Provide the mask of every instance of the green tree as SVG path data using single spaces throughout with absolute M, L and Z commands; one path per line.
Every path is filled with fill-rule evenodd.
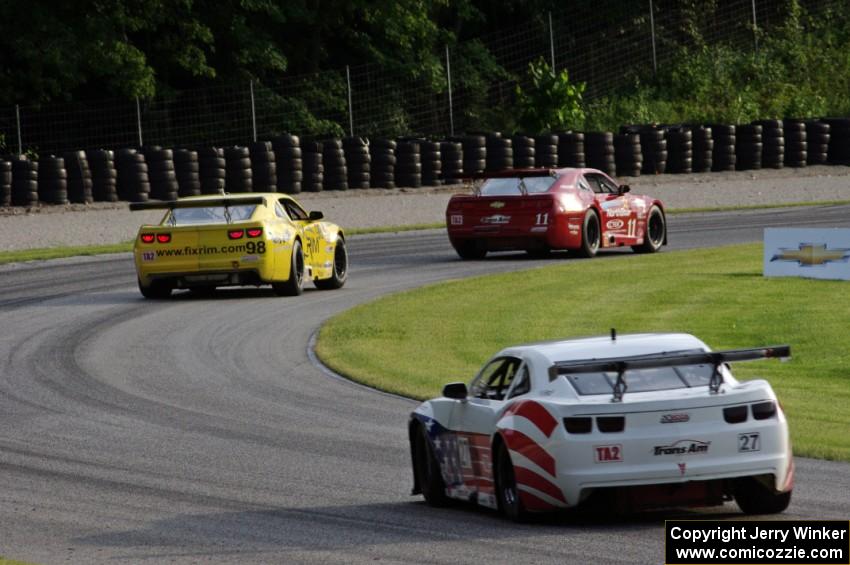
M 542 57 L 535 62 L 530 63 L 528 69 L 531 85 L 527 91 L 520 86 L 516 87 L 517 104 L 519 113 L 519 123 L 526 131 L 534 133 L 580 129 L 584 126 L 585 118 L 582 97 L 585 87 L 584 83 L 571 83 L 566 68 L 556 74 Z

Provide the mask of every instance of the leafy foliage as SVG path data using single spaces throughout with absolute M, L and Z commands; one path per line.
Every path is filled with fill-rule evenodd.
M 533 133 L 541 133 L 549 131 L 560 131 L 581 128 L 585 121 L 585 114 L 582 105 L 582 95 L 586 87 L 584 83 L 571 84 L 566 68 L 556 74 L 543 58 L 539 58 L 537 61 L 530 63 L 528 71 L 531 79 L 531 87 L 526 91 L 520 85 L 516 87 L 517 104 L 520 124 L 524 130 Z

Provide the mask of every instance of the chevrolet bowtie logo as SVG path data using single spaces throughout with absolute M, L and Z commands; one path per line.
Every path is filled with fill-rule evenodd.
M 801 266 L 821 266 L 827 263 L 839 261 L 846 262 L 850 259 L 850 249 L 845 248 L 833 249 L 828 249 L 826 244 L 801 243 L 797 249 L 789 248 L 780 248 L 780 253 L 773 256 L 770 261 L 796 261 Z
M 495 201 L 490 204 L 490 207 L 497 209 L 500 209 L 504 207 L 505 203 L 501 201 Z

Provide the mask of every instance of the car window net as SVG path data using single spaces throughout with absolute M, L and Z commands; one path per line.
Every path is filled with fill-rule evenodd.
M 713 365 L 705 364 L 674 367 L 668 367 L 627 371 L 624 376 L 629 393 L 646 392 L 703 386 L 708 386 L 713 369 Z M 617 373 L 613 372 L 583 373 L 565 375 L 579 395 L 611 394 L 617 379 Z
M 523 182 L 527 193 L 539 193 L 546 192 L 553 184 L 556 179 L 550 176 L 544 176 L 542 177 L 536 177 L 492 178 L 487 180 L 481 187 L 480 191 L 481 195 L 486 196 L 518 195 L 523 193 L 520 184 L 521 180 Z
M 176 208 L 171 212 L 174 225 L 193 225 L 223 223 L 228 223 L 225 206 L 212 206 L 211 207 L 189 208 Z M 236 205 L 227 207 L 230 217 L 230 221 L 241 221 L 250 219 L 256 209 L 256 205 Z

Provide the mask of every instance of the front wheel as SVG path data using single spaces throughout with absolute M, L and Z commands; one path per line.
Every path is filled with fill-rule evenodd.
M 340 237 L 337 241 L 335 246 L 333 268 L 331 277 L 327 279 L 314 280 L 314 285 L 321 290 L 329 290 L 341 288 L 346 282 L 348 271 L 348 258 L 346 246 L 344 240 Z
M 790 505 L 791 495 L 791 491 L 778 493 L 762 483 L 754 479 L 750 478 L 741 480 L 737 483 L 734 494 L 736 502 L 742 511 L 746 514 L 775 514 L 783 512 Z
M 444 506 L 449 502 L 445 492 L 445 486 L 439 464 L 433 450 L 431 443 L 423 426 L 418 425 L 413 438 L 414 443 L 413 456 L 413 465 L 419 487 L 427 503 L 432 506 Z
M 144 286 L 141 281 L 141 279 L 138 279 L 138 286 L 141 293 L 146 299 L 165 299 L 171 296 L 172 286 L 165 281 L 154 281 L 148 286 Z
M 296 296 L 301 294 L 303 290 L 304 274 L 305 266 L 304 257 L 300 242 L 296 240 L 293 245 L 291 257 L 291 267 L 289 279 L 284 282 L 271 284 L 277 296 Z
M 653 253 L 658 251 L 664 243 L 666 236 L 666 222 L 663 212 L 656 206 L 652 206 L 646 221 L 646 227 L 643 244 L 631 248 L 638 253 Z
M 499 509 L 510 519 L 517 522 L 522 521 L 528 516 L 519 497 L 513 465 L 507 448 L 504 443 L 499 443 L 496 454 L 495 479 Z
M 601 234 L 599 217 L 595 211 L 589 210 L 585 216 L 582 229 L 582 239 L 581 246 L 578 251 L 581 257 L 590 258 L 595 256 L 600 246 L 601 238 Z

